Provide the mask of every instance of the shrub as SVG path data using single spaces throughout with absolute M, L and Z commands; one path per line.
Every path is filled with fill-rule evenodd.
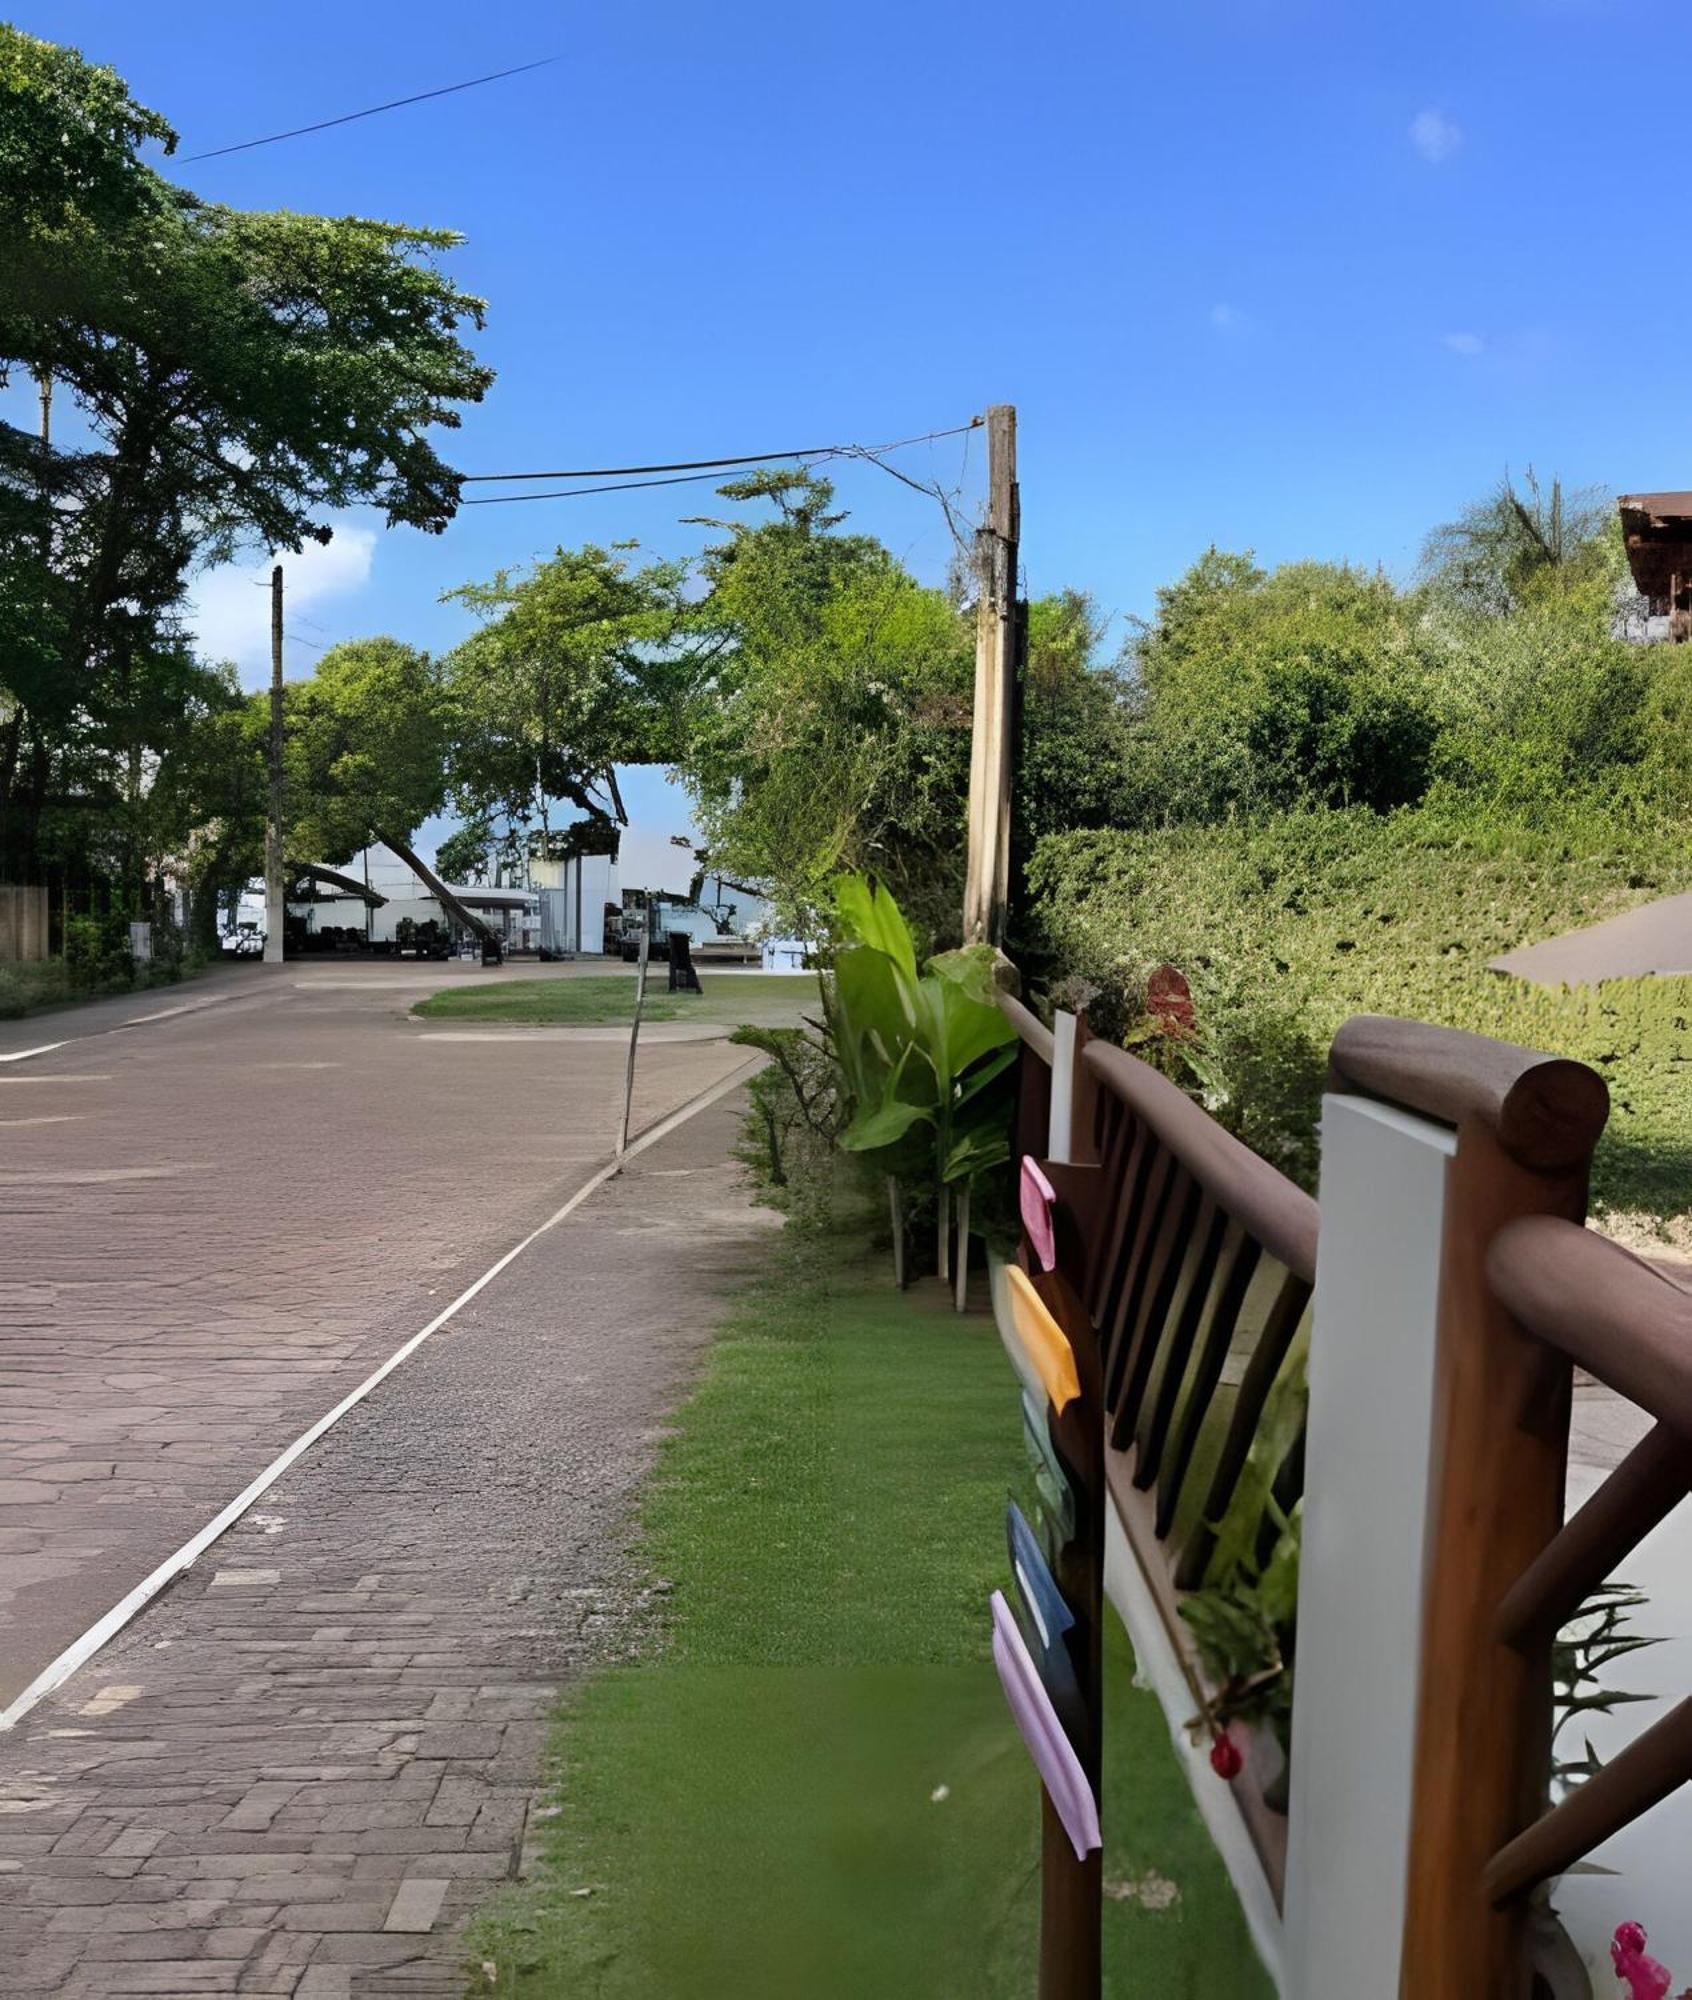
M 71 989 L 63 959 L 34 963 L 0 965 L 0 1019 L 21 1018 L 42 1008 L 62 1004 L 71 997 Z
M 1308 1185 L 1315 1175 L 1315 1122 L 1325 1051 L 1337 1027 L 1354 1012 L 1380 1012 L 1456 1026 L 1587 1060 L 1610 1080 L 1614 1108 L 1594 1179 L 1601 1207 L 1661 1223 L 1686 1210 L 1692 1158 L 1692 981 L 1644 980 L 1552 993 L 1490 971 L 1488 959 L 1523 943 L 1600 919 L 1658 895 L 1692 887 L 1692 857 L 1682 825 L 1646 815 L 1574 804 L 1558 814 L 1466 817 L 1457 804 L 1434 803 L 1384 816 L 1355 810 L 1299 813 L 1245 825 L 1054 837 L 1039 846 L 1030 865 L 1031 914 L 1049 971 L 1081 975 L 1103 991 L 1092 1017 L 1118 1036 L 1135 1014 L 1150 969 L 1170 962 L 1190 981 L 1219 1119 Z
M 128 919 L 112 912 L 101 916 L 75 916 L 65 919 L 64 961 L 69 984 L 83 993 L 127 988 L 134 983 L 135 965 L 130 949 Z

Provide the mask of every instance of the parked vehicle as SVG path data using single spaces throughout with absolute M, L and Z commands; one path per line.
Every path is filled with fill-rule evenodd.
M 638 960 L 641 935 L 647 923 L 650 902 L 651 955 L 663 956 L 671 933 L 680 933 L 696 945 L 716 938 L 719 934 L 717 924 L 707 911 L 678 897 L 660 895 L 649 898 L 641 890 L 624 891 L 623 909 L 618 921 L 617 948 L 626 963 Z M 613 948 L 608 930 L 607 949 Z
M 224 953 L 239 956 L 262 956 L 265 940 L 265 933 L 262 927 L 253 922 L 243 922 L 224 932 L 221 941 L 221 948 Z
M 405 916 L 396 925 L 394 948 L 397 955 L 428 959 L 446 960 L 451 956 L 452 942 L 446 926 L 436 919 L 430 918 L 420 922 Z

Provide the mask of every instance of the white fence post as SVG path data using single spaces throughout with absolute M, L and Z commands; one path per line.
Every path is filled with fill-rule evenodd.
M 1436 1329 L 1448 1167 L 1456 1146 L 1450 1129 L 1359 1096 L 1329 1094 L 1322 1115 L 1321 1226 L 1311 1351 L 1285 1914 L 1286 2000 L 1356 2000 L 1399 1991 L 1421 1645 L 1424 1543 L 1432 1482 Z
M 1049 1125 L 1048 1156 L 1053 1162 L 1068 1163 L 1072 1160 L 1072 1125 L 1074 1093 L 1077 1016 L 1057 1009 L 1053 1016 L 1053 1049 Z

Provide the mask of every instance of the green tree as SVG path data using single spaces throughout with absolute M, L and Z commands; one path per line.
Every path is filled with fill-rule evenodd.
M 1529 466 L 1520 490 L 1507 473 L 1493 491 L 1432 531 L 1423 547 L 1422 575 L 1433 595 L 1478 616 L 1503 617 L 1552 591 L 1579 586 L 1607 568 L 1613 572 L 1621 541 L 1613 512 L 1604 496 L 1588 491 L 1565 497 L 1560 479 L 1553 478 L 1547 491 Z M 1607 539 L 1615 543 L 1613 554 L 1603 547 Z
M 481 879 L 489 850 L 495 843 L 495 833 L 490 823 L 484 820 L 466 822 L 441 841 L 436 849 L 435 866 L 440 875 L 450 882 L 464 883 Z
M 1106 625 L 1089 595 L 1072 590 L 1030 602 L 1013 831 L 1021 850 L 1049 834 L 1115 824 L 1133 809 L 1125 796 L 1130 716 L 1125 685 L 1118 667 L 1096 660 Z
M 810 931 L 827 921 L 834 877 L 844 869 L 877 871 L 921 930 L 938 941 L 955 935 L 959 919 L 973 674 L 973 626 L 941 592 L 922 587 L 872 537 L 842 534 L 830 483 L 806 471 L 762 471 L 718 489 L 730 501 L 773 505 L 774 517 L 711 522 L 727 537 L 706 550 L 702 566 L 708 590 L 696 614 L 691 683 L 678 763 L 695 801 L 713 866 L 768 890 L 783 920 Z
M 1440 722 L 1438 650 L 1407 602 L 1385 577 L 1335 565 L 1304 561 L 1264 573 L 1250 558 L 1211 550 L 1178 584 L 1159 593 L 1158 617 L 1131 639 L 1127 660 L 1137 714 L 1130 740 L 1127 791 L 1135 818 L 1147 823 L 1213 819 L 1305 806 L 1363 804 L 1382 811 L 1421 797 L 1430 781 Z
M 144 797 L 149 823 L 145 836 L 146 852 L 165 859 L 189 893 L 190 942 L 202 952 L 216 951 L 219 908 L 262 870 L 268 789 L 268 696 L 248 698 L 241 693 L 233 667 L 198 670 L 201 676 L 162 734 L 156 774 Z
M 392 638 L 380 637 L 335 645 L 322 655 L 313 679 L 289 684 L 286 695 L 285 775 L 289 858 L 343 864 L 375 837 L 409 860 L 411 834 L 445 802 L 451 717 L 440 668 L 426 653 Z M 252 697 L 255 712 L 266 709 L 267 695 Z
M 624 821 L 613 766 L 662 760 L 673 750 L 682 689 L 674 643 L 683 618 L 684 565 L 673 562 L 631 563 L 630 546 L 558 551 L 526 572 L 501 571 L 488 583 L 466 585 L 448 595 L 485 621 L 446 660 L 446 684 L 453 702 L 455 734 L 451 773 L 454 802 L 467 820 L 491 830 L 500 824 L 512 849 L 526 846 L 531 827 L 537 828 L 541 852 L 552 853 L 554 806 L 562 800 L 605 825 Z
M 361 502 L 379 505 L 390 520 L 438 531 L 455 510 L 459 482 L 431 442 L 492 379 L 459 337 L 482 322 L 482 303 L 455 287 L 436 266 L 455 236 L 373 220 L 237 212 L 174 188 L 137 157 L 143 140 L 171 141 L 165 122 L 134 103 L 112 73 L 6 27 L 0 34 L 0 375 L 24 369 L 73 406 L 81 437 L 70 450 L 0 424 L 0 749 L 0 865 L 38 866 L 42 814 L 75 721 L 172 655 L 171 628 L 191 564 L 249 545 L 279 550 L 330 537 L 325 511 Z

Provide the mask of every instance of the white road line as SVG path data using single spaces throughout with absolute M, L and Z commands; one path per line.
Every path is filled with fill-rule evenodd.
M 31 1075 L 10 1075 L 0 1076 L 0 1084 L 8 1088 L 20 1088 L 26 1086 L 43 1086 L 54 1087 L 63 1085 L 106 1082 L 111 1080 L 109 1073 L 87 1073 L 67 1074 L 62 1073 L 37 1076 Z
M 115 1028 L 129 1028 L 196 1012 L 219 1003 L 226 996 L 210 996 L 178 1004 L 152 1013 L 130 1018 L 115 1024 Z
M 226 1532 L 303 1454 L 427 1340 L 449 1322 L 540 1237 L 561 1223 L 633 1158 L 730 1093 L 764 1064 L 757 1056 L 643 1131 L 620 1158 L 602 1167 L 556 1211 L 491 1266 L 421 1330 L 406 1341 L 368 1377 L 273 1460 L 236 1498 L 69 1646 L 0 1713 L 0 1732 L 10 1730 L 40 1701 L 98 1653 L 143 1608 Z
M 20 1061 L 68 1046 L 74 1041 L 94 1039 L 129 1028 L 177 1017 L 241 999 L 249 1000 L 265 996 L 232 992 L 205 995 L 152 1013 L 99 1027 L 90 1028 L 87 1033 L 29 1049 L 0 1054 L 0 1063 Z

